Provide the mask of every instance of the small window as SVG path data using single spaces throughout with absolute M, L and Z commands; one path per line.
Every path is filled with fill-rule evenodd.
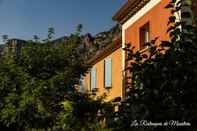
M 150 30 L 149 23 L 146 24 L 140 28 L 140 50 L 145 48 L 146 47 L 146 43 L 150 42 Z
M 112 60 L 110 57 L 108 60 L 107 58 L 104 62 L 104 84 L 105 88 L 109 88 L 112 87 Z
M 91 90 L 96 90 L 96 68 L 92 68 L 91 71 Z

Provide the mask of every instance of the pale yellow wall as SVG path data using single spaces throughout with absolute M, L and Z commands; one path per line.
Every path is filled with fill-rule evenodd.
M 117 97 L 121 97 L 122 95 L 122 80 L 123 82 L 122 73 L 122 49 L 120 48 L 118 49 L 106 57 L 96 63 L 93 67 L 94 68 L 96 68 L 96 85 L 98 90 L 96 94 L 98 95 L 96 96 L 102 96 L 105 92 L 107 95 L 106 100 L 111 100 Z M 105 89 L 104 86 L 104 60 L 108 58 L 111 58 L 112 60 L 112 87 L 109 89 Z M 90 73 L 87 73 L 87 74 L 84 79 L 85 86 L 90 92 Z
M 84 78 L 84 85 L 85 91 L 89 91 L 90 89 L 90 73 L 87 73 L 85 77 Z

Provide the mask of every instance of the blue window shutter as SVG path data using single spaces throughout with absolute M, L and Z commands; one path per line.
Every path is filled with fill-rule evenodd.
M 96 68 L 92 68 L 91 73 L 91 90 L 94 89 L 96 89 Z
M 112 87 L 112 59 L 110 58 L 108 59 L 106 59 L 105 62 L 105 87 Z
M 79 85 L 80 87 L 79 91 L 82 92 L 84 92 L 85 88 L 84 80 L 84 76 L 82 74 L 80 77 L 80 81 Z

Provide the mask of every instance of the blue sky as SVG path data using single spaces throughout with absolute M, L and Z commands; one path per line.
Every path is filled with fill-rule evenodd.
M 116 23 L 112 21 L 112 17 L 117 10 L 122 6 L 126 0 L 0 0 L 0 35 L 7 34 L 9 38 L 13 38 L 32 39 L 33 35 L 37 35 L 44 39 L 47 34 L 48 27 L 54 27 L 56 31 L 56 38 L 64 35 L 68 35 L 76 30 L 76 25 L 83 24 L 83 32 L 85 33 L 89 32 L 93 34 L 110 29 L 110 28 Z

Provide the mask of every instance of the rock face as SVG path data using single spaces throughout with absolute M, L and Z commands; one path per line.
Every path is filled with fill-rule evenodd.
M 3 44 L 1 45 L 0 46 L 0 56 L 1 58 L 4 54 L 4 51 L 6 47 L 6 46 L 7 45 Z
M 94 36 L 93 36 L 89 33 L 81 37 L 81 41 L 78 47 L 77 46 L 78 53 L 83 54 L 85 59 L 88 59 L 94 55 L 98 53 L 105 48 L 108 44 L 112 43 L 113 39 L 121 35 L 121 27 L 118 25 L 116 25 L 108 31 L 102 32 L 99 33 Z M 7 52 L 10 51 L 16 55 L 18 57 L 20 53 L 20 51 L 22 47 L 25 43 L 29 43 L 27 41 L 19 39 L 9 39 L 6 44 L 0 45 L 0 56 L 4 55 L 6 51 Z M 49 42 L 55 46 L 60 43 L 70 44 L 68 42 L 69 37 L 65 36 L 64 36 Z
M 1 58 L 4 54 L 5 56 L 5 53 L 10 52 L 14 53 L 15 56 L 18 57 L 20 53 L 20 51 L 22 47 L 22 45 L 26 43 L 26 41 L 25 40 L 17 39 L 10 39 L 5 43 L 7 44 L 4 44 L 0 45 L 0 56 Z
M 93 36 L 90 35 L 92 34 L 87 34 L 84 36 L 84 40 L 83 42 L 86 53 L 87 56 L 86 57 L 87 59 L 98 53 L 106 47 L 107 45 L 112 43 L 113 39 L 115 39 L 117 37 L 121 36 L 121 27 L 118 25 L 116 25 L 108 31 L 102 32 L 101 32 L 97 34 L 93 37 Z
M 120 36 L 121 32 L 121 29 L 119 25 L 117 25 L 115 26 L 108 31 L 99 33 L 95 36 L 94 44 L 98 45 L 99 49 L 100 49 L 104 48 L 107 44 L 110 44 L 115 37 Z
M 23 45 L 23 44 L 27 43 L 27 41 L 19 39 L 9 39 L 7 43 L 6 43 L 8 50 L 9 51 L 15 54 L 16 57 L 19 57 L 20 52 Z
M 94 36 L 93 36 L 89 33 L 86 34 L 81 37 L 81 42 L 78 47 L 77 49 L 79 54 L 81 55 L 85 55 L 83 56 L 85 60 L 85 61 L 90 59 L 91 58 L 95 55 L 102 51 L 107 45 L 111 44 L 114 39 L 116 39 L 116 37 L 120 37 L 121 35 L 121 27 L 118 25 L 116 25 L 108 31 L 102 32 L 99 33 Z

